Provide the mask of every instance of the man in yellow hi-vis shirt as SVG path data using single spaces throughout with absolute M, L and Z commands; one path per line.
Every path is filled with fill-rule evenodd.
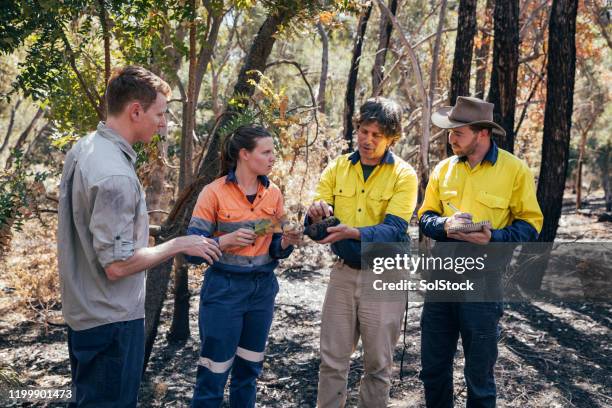
M 404 242 L 408 240 L 407 227 L 416 205 L 417 193 L 417 177 L 412 167 L 388 150 L 401 136 L 401 107 L 387 98 L 373 98 L 362 104 L 357 121 L 357 151 L 337 157 L 324 171 L 317 187 L 313 204 L 309 207 L 306 225 L 333 214 L 341 221 L 340 225 L 326 229 L 330 234 L 318 243 L 330 243 L 333 251 L 341 259 L 333 266 L 322 311 L 320 343 L 321 359 L 317 403 L 321 408 L 344 407 L 347 396 L 347 381 L 351 355 L 361 336 L 364 352 L 364 372 L 359 391 L 360 406 L 371 408 L 386 407 L 389 395 L 394 349 L 399 337 L 405 302 L 399 301 L 372 300 L 362 296 L 361 287 L 366 278 L 367 271 L 361 269 L 361 242 Z
M 460 241 L 484 245 L 490 242 L 526 242 L 536 240 L 542 226 L 543 217 L 536 198 L 533 176 L 525 163 L 510 153 L 499 148 L 491 138 L 492 134 L 505 134 L 504 129 L 493 121 L 493 104 L 471 97 L 458 97 L 456 105 L 442 108 L 432 115 L 434 125 L 449 130 L 449 141 L 455 155 L 439 163 L 432 172 L 426 190 L 424 202 L 418 213 L 421 231 L 437 241 Z M 420 376 L 424 384 L 427 407 L 445 408 L 453 406 L 453 358 L 461 335 L 465 358 L 464 373 L 468 391 L 467 407 L 494 407 L 496 402 L 494 368 L 497 357 L 498 323 L 503 311 L 503 306 L 501 301 L 478 302 L 425 302 L 421 320 L 421 357 L 422 369 Z M 491 225 L 477 232 L 449 232 L 449 227 L 463 223 L 489 221 Z

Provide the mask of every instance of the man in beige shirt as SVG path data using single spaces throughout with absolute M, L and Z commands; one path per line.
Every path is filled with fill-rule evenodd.
M 148 247 L 148 217 L 143 189 L 135 172 L 136 154 L 131 145 L 138 142 L 149 143 L 154 135 L 166 126 L 165 113 L 170 90 L 169 85 L 152 73 L 141 67 L 129 66 L 115 71 L 108 84 L 106 95 L 108 121 L 99 123 L 96 131 L 78 141 L 66 156 L 60 187 L 59 222 L 57 239 L 63 315 L 68 325 L 68 343 L 73 386 L 76 394 L 76 406 L 109 407 L 136 407 L 144 356 L 144 324 L 145 270 L 150 268 L 180 253 L 202 257 L 211 263 L 222 255 L 215 241 L 196 235 L 180 237 L 154 247 Z

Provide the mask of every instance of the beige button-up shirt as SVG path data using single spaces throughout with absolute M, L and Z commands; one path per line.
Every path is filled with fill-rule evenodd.
M 113 262 L 130 258 L 136 249 L 146 247 L 148 243 L 148 217 L 143 189 L 135 172 L 136 153 L 125 139 L 101 122 L 95 132 L 79 140 L 66 155 L 60 186 L 58 240 L 58 258 L 64 320 L 74 330 L 83 330 L 105 324 L 144 318 L 145 280 L 145 271 L 114 281 L 107 280 L 104 268 Z

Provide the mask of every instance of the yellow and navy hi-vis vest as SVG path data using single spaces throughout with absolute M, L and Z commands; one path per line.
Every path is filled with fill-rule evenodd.
M 399 217 L 409 223 L 416 205 L 418 190 L 416 173 L 410 165 L 388 150 L 385 155 L 365 182 L 358 151 L 351 153 L 340 156 L 327 166 L 322 175 L 316 189 L 314 201 L 323 200 L 334 207 L 334 214 L 342 223 L 352 227 L 361 227 L 372 226 L 383 222 L 385 215 L 393 215 Z
M 536 197 L 534 178 L 526 163 L 510 153 L 498 148 L 493 141 L 492 146 L 484 160 L 472 169 L 467 161 L 454 156 L 441 161 L 435 168 L 430 176 L 423 204 L 418 211 L 419 220 L 426 212 L 433 212 L 443 217 L 449 217 L 455 212 L 449 203 L 461 211 L 472 214 L 473 222 L 490 221 L 493 230 L 500 230 L 510 226 L 516 219 L 529 223 L 539 234 L 543 223 L 543 216 Z M 495 231 L 491 241 L 495 241 Z
M 358 151 L 340 156 L 330 163 L 324 171 L 317 186 L 314 200 L 324 200 L 333 207 L 334 215 L 344 224 L 359 229 L 361 237 L 360 241 L 347 239 L 338 241 L 331 245 L 332 251 L 352 267 L 359 268 L 361 263 L 361 242 L 401 242 L 408 241 L 407 228 L 416 206 L 418 190 L 417 176 L 413 168 L 403 160 L 388 150 L 368 178 L 365 181 Z M 306 223 L 310 222 L 307 216 Z

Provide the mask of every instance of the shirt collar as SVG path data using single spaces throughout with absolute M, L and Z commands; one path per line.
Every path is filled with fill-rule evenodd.
M 498 157 L 498 148 L 496 144 L 492 139 L 491 141 L 491 145 L 488 151 L 483 160 L 487 160 L 488 161 L 493 165 L 495 165 Z
M 389 149 L 387 149 L 380 163 L 383 164 L 394 164 L 394 159 L 393 155 Z M 360 155 L 358 150 L 357 150 L 348 156 L 348 160 L 354 165 L 360 160 Z
M 235 169 L 231 169 L 228 173 L 227 177 L 225 182 L 228 183 L 232 182 L 234 183 L 238 183 L 235 172 Z M 270 184 L 269 178 L 265 175 L 261 175 L 257 177 L 258 179 L 262 184 L 265 188 L 268 188 Z
M 97 133 L 109 140 L 118 146 L 128 158 L 133 165 L 135 165 L 137 160 L 137 154 L 129 143 L 118 133 L 114 130 L 108 127 L 105 123 L 101 121 L 97 127 Z
M 489 149 L 485 155 L 483 159 L 483 161 L 488 161 L 493 165 L 495 165 L 498 158 L 498 148 L 496 144 L 492 139 L 491 141 L 491 145 Z M 467 156 L 457 157 L 456 155 L 454 162 L 459 161 L 463 162 L 467 161 Z

